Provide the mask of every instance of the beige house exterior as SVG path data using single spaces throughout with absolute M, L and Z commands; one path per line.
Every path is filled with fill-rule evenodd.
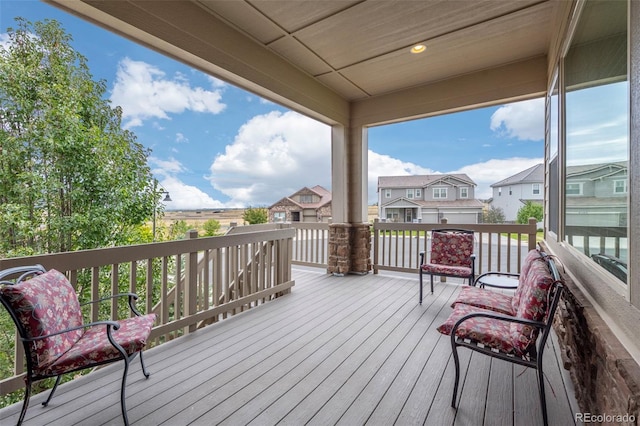
M 395 176 L 382 176 L 378 178 L 378 201 L 379 217 L 385 221 L 410 223 L 414 222 L 423 223 L 438 223 L 445 217 L 449 223 L 470 224 L 482 223 L 483 202 L 474 198 L 476 183 L 465 174 L 434 174 L 432 175 Z
M 328 222 L 331 218 L 331 201 L 332 197 L 331 192 L 318 185 L 311 188 L 304 187 L 290 196 L 283 198 L 269 207 L 269 222 Z

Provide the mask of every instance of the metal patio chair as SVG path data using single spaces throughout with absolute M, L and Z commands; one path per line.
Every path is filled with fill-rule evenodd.
M 550 333 L 554 316 L 564 288 L 562 279 L 552 259 L 543 253 L 541 257 L 533 260 L 512 299 L 517 303 L 514 307 L 508 306 L 502 310 L 503 303 L 495 303 L 495 293 L 489 290 L 476 291 L 474 304 L 468 304 L 461 299 L 454 301 L 454 310 L 446 321 L 437 328 L 439 332 L 450 336 L 455 368 L 455 381 L 451 406 L 455 409 L 460 378 L 460 367 L 458 348 L 463 347 L 489 356 L 537 370 L 538 390 L 544 426 L 548 425 L 543 368 L 543 356 L 546 343 Z M 482 292 L 486 297 L 483 303 L 479 303 Z
M 470 230 L 462 229 L 433 229 L 431 237 L 431 248 L 429 261 L 427 262 L 425 256 L 425 252 L 420 252 L 419 280 L 420 288 L 419 303 L 422 304 L 423 294 L 423 274 L 430 274 L 430 285 L 431 293 L 433 293 L 433 275 L 440 276 L 456 277 L 468 279 L 470 286 L 474 281 L 475 273 L 474 232 Z
M 125 397 L 126 379 L 130 361 L 139 353 L 144 377 L 149 377 L 142 356 L 142 350 L 150 334 L 156 314 L 141 315 L 134 306 L 137 295 L 130 293 L 113 295 L 90 303 L 126 296 L 134 317 L 116 321 L 100 321 L 84 324 L 80 305 L 75 290 L 63 274 L 53 269 L 47 271 L 40 265 L 9 268 L 0 272 L 0 299 L 15 323 L 26 354 L 25 398 L 17 425 L 23 422 L 29 403 L 32 383 L 47 378 L 57 377 L 55 383 L 44 405 L 48 405 L 64 374 L 123 360 L 124 366 L 120 395 L 123 420 L 128 425 Z

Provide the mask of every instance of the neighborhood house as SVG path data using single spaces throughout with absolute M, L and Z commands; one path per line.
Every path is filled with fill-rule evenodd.
M 382 176 L 378 178 L 378 195 L 379 217 L 387 221 L 398 222 L 411 222 L 438 223 L 445 217 L 449 223 L 464 224 L 474 224 L 482 222 L 483 203 L 475 198 L 475 190 L 476 184 L 465 174 L 435 174 L 431 175 L 395 176 Z
M 520 209 L 528 201 L 542 204 L 543 200 L 544 182 L 544 169 L 543 164 L 538 164 L 491 185 L 493 192 L 492 198 L 489 204 L 493 207 L 501 209 L 504 214 L 505 220 L 509 222 L 515 222 L 517 218 L 517 214 Z
M 331 207 L 332 193 L 320 185 L 310 188 L 304 187 L 290 196 L 283 198 L 269 207 L 269 222 L 328 222 L 332 217 Z

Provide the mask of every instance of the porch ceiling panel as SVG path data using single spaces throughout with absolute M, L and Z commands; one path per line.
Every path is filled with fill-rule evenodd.
M 464 29 L 534 4 L 539 1 L 508 2 L 502 1 L 417 1 L 411 0 L 389 1 L 371 0 L 362 2 L 340 12 L 325 18 L 295 32 L 293 35 L 336 69 L 367 61 L 394 51 L 402 50 L 409 56 L 407 49 L 418 42 L 426 42 L 435 37 L 464 30 Z
M 398 50 L 345 68 L 340 72 L 348 79 L 355 82 L 371 96 L 381 95 L 409 87 L 423 85 L 425 81 L 437 81 L 490 68 L 498 64 L 506 64 L 545 54 L 550 42 L 549 37 L 549 21 L 546 13 L 540 13 L 540 9 L 550 11 L 550 5 L 543 4 L 516 13 L 441 36 L 427 42 L 427 51 L 419 55 L 409 53 L 408 49 Z M 508 28 L 508 37 L 503 33 Z
M 300 0 L 79 0 L 45 0 L 209 73 L 269 99 L 328 123 L 350 124 L 350 102 L 371 100 L 415 88 L 426 87 L 460 76 L 482 75 L 485 71 L 547 55 L 551 42 L 558 2 L 550 0 L 490 0 L 424 1 L 402 0 L 393 1 L 371 0 L 322 1 Z M 409 48 L 417 43 L 425 43 L 428 49 L 421 55 L 410 54 Z M 496 91 L 492 100 L 499 101 L 500 93 Z M 476 106 L 470 99 L 467 105 Z

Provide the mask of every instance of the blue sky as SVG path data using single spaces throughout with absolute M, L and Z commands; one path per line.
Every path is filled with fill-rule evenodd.
M 305 186 L 321 185 L 331 190 L 330 129 L 326 126 L 189 67 L 36 0 L 0 0 L 0 43 L 6 40 L 6 29 L 15 25 L 14 17 L 21 16 L 33 22 L 47 18 L 57 20 L 72 37 L 74 48 L 86 57 L 95 80 L 104 79 L 107 83 L 107 95 L 113 104 L 123 107 L 123 125 L 135 133 L 139 142 L 152 150 L 149 161 L 155 177 L 170 194 L 173 201 L 165 205 L 167 210 L 257 206 L 267 206 Z M 372 128 L 369 131 L 369 201 L 376 202 L 376 177 L 403 174 L 466 173 L 477 183 L 476 196 L 483 199 L 492 196 L 489 185 L 543 161 L 544 104 L 542 99 Z

